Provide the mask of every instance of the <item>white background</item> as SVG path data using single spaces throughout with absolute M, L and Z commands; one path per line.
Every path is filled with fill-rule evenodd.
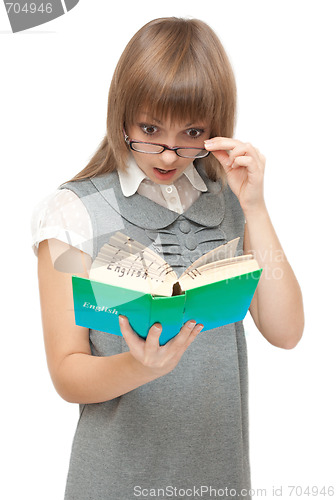
M 47 24 L 25 32 L 12 34 L 2 1 L 0 5 L 0 46 L 1 62 L 0 97 L 1 143 L 0 154 L 1 174 L 2 278 L 1 320 L 2 348 L 1 365 L 1 451 L 4 456 L 2 484 L 6 500 L 26 498 L 61 500 L 63 496 L 71 445 L 78 414 L 77 406 L 65 402 L 55 393 L 46 365 L 40 317 L 37 275 L 37 260 L 30 247 L 30 217 L 34 205 L 85 166 L 104 135 L 108 89 L 115 65 L 128 40 L 146 22 L 159 16 L 196 17 L 208 22 L 220 37 L 233 65 L 237 81 L 239 102 L 236 138 L 253 143 L 266 156 L 265 191 L 266 204 L 280 240 L 302 288 L 306 321 L 304 337 L 294 350 L 282 350 L 267 344 L 248 316 L 245 323 L 249 352 L 251 461 L 253 488 L 266 488 L 268 498 L 308 498 L 299 488 L 290 495 L 289 485 L 303 487 L 335 485 L 335 363 L 336 331 L 334 321 L 335 286 L 334 241 L 336 75 L 335 70 L 335 10 L 333 1 L 227 1 L 189 2 L 127 1 L 116 11 L 117 2 L 80 0 L 79 4 L 67 14 Z

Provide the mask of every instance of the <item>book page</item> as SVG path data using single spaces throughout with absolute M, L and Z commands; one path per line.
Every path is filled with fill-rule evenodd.
M 120 232 L 116 232 L 110 239 L 108 244 L 103 246 L 102 249 L 106 249 L 108 252 L 110 246 L 124 251 L 130 254 L 135 254 L 137 253 L 146 255 L 151 260 L 157 262 L 161 262 L 161 264 L 169 265 L 162 257 L 148 247 L 145 246 Z
M 102 247 L 92 265 L 89 276 L 91 280 L 98 281 L 112 285 L 153 294 L 164 295 L 170 295 L 172 290 L 173 283 L 176 281 L 177 277 L 171 267 L 158 255 L 143 245 L 120 233 L 117 233 L 110 238 L 109 242 Z
M 101 251 L 96 258 L 92 267 L 96 267 L 110 263 L 118 263 L 126 261 L 131 264 L 133 268 L 142 268 L 146 269 L 149 275 L 155 277 L 159 277 L 165 280 L 174 280 L 174 276 L 171 276 L 172 272 L 171 268 L 167 263 L 163 261 L 163 263 L 153 261 L 151 257 L 145 254 L 135 254 L 131 255 L 127 253 L 117 249 L 115 249 L 114 253 Z
M 105 262 L 99 259 L 95 260 L 91 268 L 89 276 L 90 280 L 97 281 L 115 286 L 152 294 L 165 295 L 170 296 L 173 284 L 171 280 L 168 281 L 155 274 L 149 273 L 149 269 L 143 266 L 139 260 L 137 264 L 134 262 L 136 257 L 132 256 L 123 260 Z
M 195 271 L 199 271 L 203 274 L 207 273 L 213 269 L 215 269 L 221 272 L 221 269 L 226 268 L 224 267 L 242 263 L 250 260 L 254 260 L 252 254 L 247 254 L 243 255 L 226 259 L 208 263 L 204 265 L 198 267 L 193 270 L 191 270 L 191 273 Z M 190 272 L 188 272 L 188 275 L 190 275 Z M 225 272 L 227 271 L 222 271 Z
M 221 265 L 214 263 L 209 264 L 193 270 L 179 279 L 182 290 L 188 290 L 219 281 L 231 278 L 255 271 L 259 269 L 258 263 L 250 254 L 245 256 L 240 256 L 233 259 L 229 259 Z
M 187 268 L 181 276 L 181 277 L 189 273 L 189 271 L 211 262 L 221 261 L 225 259 L 231 258 L 235 256 L 236 251 L 238 244 L 240 238 L 239 237 L 230 241 L 225 244 L 221 245 L 210 251 L 198 259 Z

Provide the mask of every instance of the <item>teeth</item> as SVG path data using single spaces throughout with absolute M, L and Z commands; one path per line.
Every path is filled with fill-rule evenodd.
M 162 173 L 167 173 L 171 171 L 169 170 L 165 170 L 157 168 L 158 171 Z

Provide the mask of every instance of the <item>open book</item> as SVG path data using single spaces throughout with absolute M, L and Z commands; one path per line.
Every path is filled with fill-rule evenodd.
M 118 320 L 119 313 L 127 316 L 133 329 L 141 336 L 145 338 L 151 325 L 156 322 L 161 322 L 163 329 L 159 343 L 164 344 L 178 333 L 183 323 L 190 319 L 194 319 L 204 325 L 204 331 L 226 324 L 242 320 L 246 314 L 259 280 L 262 271 L 253 256 L 249 254 L 235 257 L 239 237 L 218 247 L 202 256 L 189 266 L 179 278 L 166 261 L 151 249 L 118 232 L 101 249 L 92 265 L 88 279 L 73 276 L 73 289 L 76 324 L 97 330 L 121 335 Z

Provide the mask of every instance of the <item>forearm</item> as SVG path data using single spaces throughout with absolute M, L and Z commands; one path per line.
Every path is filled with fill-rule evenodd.
M 287 348 L 294 347 L 301 338 L 304 326 L 304 316 L 301 290 L 291 267 L 282 248 L 271 221 L 265 205 L 263 203 L 259 208 L 245 213 L 249 239 L 248 248 L 254 255 L 263 271 L 256 293 L 256 301 L 255 313 L 258 328 L 268 341 L 277 346 Z
M 69 402 L 76 403 L 97 403 L 109 400 L 115 398 L 151 381 L 161 376 L 140 363 L 128 352 L 110 356 L 100 357 L 82 353 L 75 353 L 65 357 L 59 367 L 56 376 L 52 377 L 56 389 L 63 399 Z

